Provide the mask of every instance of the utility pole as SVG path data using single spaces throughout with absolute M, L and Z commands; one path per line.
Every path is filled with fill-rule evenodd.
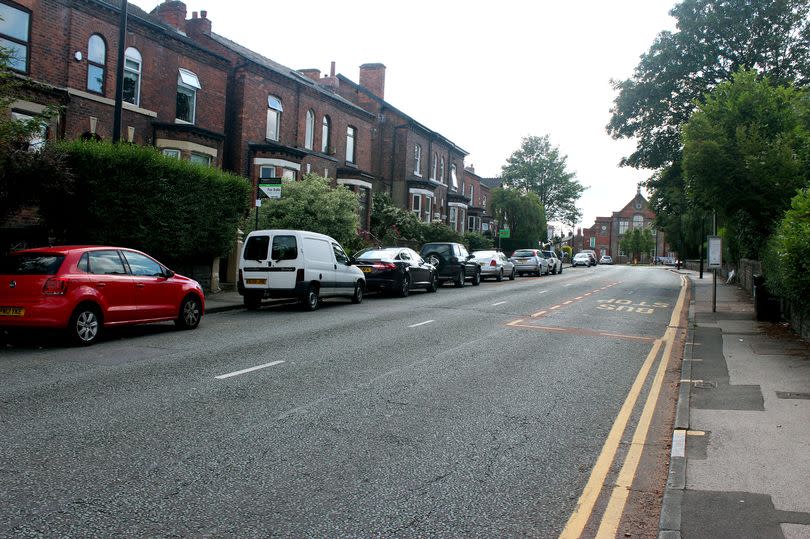
M 117 57 L 116 78 L 114 113 L 114 120 L 112 142 L 117 144 L 120 140 L 121 134 L 123 93 L 123 82 L 125 55 L 126 44 L 125 44 L 127 29 L 127 0 L 121 0 L 119 28 L 119 44 Z

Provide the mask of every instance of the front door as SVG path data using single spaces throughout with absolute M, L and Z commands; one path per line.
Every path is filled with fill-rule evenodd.
M 88 266 L 89 279 L 87 284 L 97 291 L 104 309 L 104 321 L 114 323 L 137 318 L 137 305 L 133 278 L 128 274 L 123 261 L 117 250 L 98 250 L 88 252 L 89 261 Z
M 357 277 L 353 267 L 349 264 L 349 258 L 345 253 L 339 244 L 333 242 L 332 247 L 335 259 L 335 295 L 352 296 Z
M 128 263 L 133 277 L 137 310 L 137 318 L 147 320 L 145 319 L 165 318 L 178 316 L 179 311 L 180 297 L 175 297 L 177 287 L 173 286 L 166 277 L 164 269 L 158 262 L 143 254 L 131 251 L 123 251 L 124 256 Z

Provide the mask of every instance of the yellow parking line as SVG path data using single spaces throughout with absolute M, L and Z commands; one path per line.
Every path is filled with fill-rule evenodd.
M 544 311 L 540 311 L 531 315 L 532 317 L 536 317 L 541 316 L 547 313 L 547 311 L 543 310 Z
M 516 320 L 508 323 L 507 325 L 510 326 L 514 326 L 523 322 L 525 320 L 521 319 L 520 320 Z

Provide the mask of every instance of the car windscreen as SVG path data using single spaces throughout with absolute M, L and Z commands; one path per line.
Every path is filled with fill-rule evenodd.
M 396 256 L 398 252 L 398 249 L 372 249 L 358 253 L 355 257 L 357 261 L 370 260 L 393 260 Z
M 474 251 L 472 254 L 477 258 L 495 258 L 496 256 L 496 252 L 494 251 Z
M 59 270 L 66 256 L 60 254 L 40 253 L 26 253 L 24 254 L 12 255 L 0 258 L 0 274 L 11 275 L 53 275 Z
M 551 253 L 552 252 L 543 251 L 543 256 L 548 259 L 553 257 Z
M 589 258 L 591 257 L 587 254 L 583 253 L 576 254 L 574 258 L 578 258 L 580 259 L 585 258 Z
M 518 257 L 530 257 L 535 256 L 535 252 L 532 250 L 518 250 L 513 253 L 513 256 Z

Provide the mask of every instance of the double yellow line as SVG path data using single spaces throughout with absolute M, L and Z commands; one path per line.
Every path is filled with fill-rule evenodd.
M 573 539 L 581 537 L 586 526 L 592 515 L 595 504 L 605 485 L 606 478 L 611 468 L 623 435 L 649 373 L 663 344 L 664 352 L 661 359 L 633 436 L 632 442 L 611 493 L 596 535 L 597 538 L 614 538 L 620 522 L 642 453 L 656 403 L 663 385 L 664 376 L 671 356 L 682 312 L 685 307 L 688 288 L 688 279 L 681 275 L 681 290 L 668 327 L 662 338 L 656 339 L 639 372 L 610 431 L 579 500 L 576 508 L 560 536 L 561 539 Z

